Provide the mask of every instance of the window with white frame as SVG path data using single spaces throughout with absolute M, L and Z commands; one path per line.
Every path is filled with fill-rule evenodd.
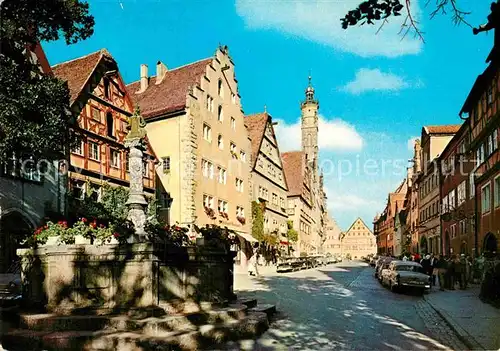
M 496 150 L 498 147 L 498 130 L 496 127 L 493 131 L 492 135 L 493 149 L 494 150 Z
M 144 161 L 143 164 L 143 176 L 146 178 L 150 178 L 150 174 L 149 163 L 148 161 Z
M 217 118 L 218 116 L 218 121 L 222 122 L 223 120 L 223 109 L 221 105 L 219 105 L 218 107 L 218 111 Z
M 100 159 L 100 145 L 97 143 L 93 142 L 89 142 L 88 144 L 89 154 L 89 158 L 93 160 L 99 161 Z
M 168 156 L 164 157 L 162 157 L 162 163 L 163 173 L 165 173 L 165 174 L 170 172 L 170 168 L 171 166 L 170 161 L 170 157 Z
M 459 223 L 459 227 L 460 231 L 459 234 L 462 235 L 466 234 L 467 230 L 466 220 L 464 218 L 462 221 L 461 219 Z
M 208 178 L 213 179 L 213 165 L 210 161 L 204 160 L 202 160 L 202 172 L 204 177 Z
M 494 180 L 494 206 L 496 207 L 500 206 L 500 176 L 497 176 Z
M 85 183 L 84 181 L 76 180 L 71 180 L 70 183 L 71 191 L 74 198 L 79 200 L 83 200 L 85 196 Z
M 111 167 L 119 169 L 121 164 L 121 152 L 117 150 L 113 149 L 111 149 Z
M 483 163 L 485 158 L 485 154 L 484 149 L 485 151 L 484 144 L 481 144 L 476 151 L 476 166 L 478 166 Z
M 236 153 L 236 146 L 232 141 L 230 144 L 230 151 L 234 153 Z
M 475 185 L 474 172 L 472 172 L 469 176 L 469 198 L 472 199 L 475 195 Z
M 231 120 L 231 127 L 234 131 L 236 128 L 236 121 L 234 117 L 231 117 L 230 122 Z
M 466 184 L 467 182 L 465 180 L 461 182 L 457 188 L 457 206 L 459 206 L 463 204 L 465 202 L 466 198 Z
M 492 154 L 493 150 L 493 137 L 492 135 L 488 135 L 487 138 L 486 155 L 487 157 Z
M 490 184 L 486 184 L 488 185 L 483 186 L 481 190 L 481 207 L 482 213 L 486 213 L 490 211 L 491 209 L 491 193 Z
M 442 202 L 442 207 L 443 213 L 447 213 L 449 211 L 448 196 L 449 195 L 447 195 L 443 197 Z
M 243 180 L 239 179 L 240 178 L 236 178 L 236 188 L 238 192 L 242 192 L 244 191 L 244 187 L 243 183 L 244 184 Z
M 246 162 L 246 153 L 244 151 L 240 151 L 240 157 L 241 161 Z
M 451 236 L 452 239 L 456 237 L 456 225 L 454 224 L 450 226 L 450 230 Z
M 222 200 L 218 200 L 218 211 L 221 213 L 228 213 L 228 203 L 226 201 Z
M 278 195 L 274 193 L 272 195 L 272 202 L 274 205 L 278 205 Z
M 218 137 L 218 147 L 221 151 L 224 147 L 223 139 L 222 135 L 219 134 Z
M 209 112 L 213 112 L 214 110 L 213 111 L 214 99 L 209 95 L 207 95 L 206 103 L 206 107 Z
M 280 204 L 281 208 L 285 208 L 285 201 L 283 197 L 280 197 Z
M 240 206 L 237 206 L 236 209 L 236 216 L 239 217 L 243 217 L 243 218 L 245 217 L 244 212 L 244 208 Z
M 84 144 L 83 140 L 79 140 L 72 149 L 72 153 L 82 156 L 84 155 Z
M 206 141 L 211 142 L 212 140 L 211 131 L 211 127 L 209 125 L 205 124 L 204 123 L 203 130 L 203 136 Z
M 234 104 L 236 104 L 236 95 L 233 93 L 231 93 L 231 102 Z
M 226 184 L 227 178 L 227 174 L 226 170 L 221 167 L 218 167 L 218 179 L 219 183 L 224 184 Z
M 206 195 L 203 195 L 203 202 L 204 206 L 208 208 L 212 208 L 213 210 L 214 204 L 214 200 L 213 196 L 208 195 L 204 194 Z

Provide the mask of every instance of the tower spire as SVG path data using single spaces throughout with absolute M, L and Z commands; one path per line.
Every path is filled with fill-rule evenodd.
M 314 95 L 315 90 L 314 89 L 312 85 L 312 78 L 311 73 L 309 70 L 308 81 L 308 85 L 305 91 L 306 98 L 305 103 L 310 102 L 315 102 Z

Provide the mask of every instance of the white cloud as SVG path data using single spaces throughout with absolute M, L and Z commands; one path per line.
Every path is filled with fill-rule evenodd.
M 398 91 L 410 87 L 410 84 L 401 77 L 390 73 L 385 73 L 377 69 L 373 69 L 361 68 L 356 72 L 355 79 L 341 88 L 341 90 L 354 94 L 358 94 L 369 91 Z
M 408 150 L 412 152 L 413 154 L 414 148 L 415 141 L 421 139 L 418 137 L 411 137 L 408 141 L 407 146 L 408 144 Z
M 360 151 L 363 147 L 364 142 L 363 139 L 353 126 L 340 119 L 327 120 L 320 115 L 319 122 L 319 147 L 320 151 Z M 300 120 L 293 124 L 288 124 L 283 121 L 278 121 L 278 124 L 275 128 L 277 135 L 279 146 L 281 152 L 301 149 L 301 125 Z
M 290 34 L 333 47 L 342 51 L 356 54 L 363 57 L 378 56 L 396 57 L 407 54 L 418 54 L 422 47 L 422 42 L 410 34 L 403 38 L 400 33 L 401 25 L 404 20 L 405 16 L 391 17 L 381 30 L 376 34 L 380 24 L 350 27 L 346 30 L 342 29 L 340 20 L 350 10 L 358 6 L 361 0 L 333 0 L 329 1 L 315 0 L 273 1 L 265 0 L 236 0 L 236 11 L 244 20 L 247 27 L 257 29 L 275 29 Z M 413 16 L 418 19 L 420 11 L 416 0 L 411 2 Z

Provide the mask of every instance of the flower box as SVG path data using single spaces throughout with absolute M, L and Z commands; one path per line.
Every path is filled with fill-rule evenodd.
M 242 224 L 244 225 L 246 222 L 246 218 L 241 216 L 237 216 L 237 220 Z

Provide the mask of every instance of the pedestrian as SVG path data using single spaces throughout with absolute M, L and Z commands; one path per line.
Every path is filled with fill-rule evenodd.
M 402 260 L 404 261 L 408 261 L 408 257 L 405 255 L 404 255 Z
M 448 263 L 448 270 L 449 278 L 450 290 L 455 290 L 455 287 L 457 279 L 457 260 L 456 255 L 453 255 L 449 258 Z
M 458 268 L 459 281 L 460 289 L 464 291 L 467 287 L 467 262 L 466 264 L 465 254 L 461 254 L 459 259 L 458 260 L 458 264 L 459 270 Z
M 466 262 L 466 279 L 467 283 L 465 284 L 472 284 L 473 280 L 473 276 L 472 271 L 473 273 L 471 256 L 467 255 L 465 260 Z
M 430 262 L 431 270 L 431 281 L 433 286 L 437 285 L 436 284 L 436 278 L 439 274 L 439 270 L 436 266 L 438 263 L 438 258 L 437 258 L 433 256 L 435 255 L 431 254 Z
M 428 275 L 431 276 L 432 274 L 432 269 L 430 265 L 430 255 L 426 255 L 420 262 L 423 268 L 423 272 Z
M 435 268 L 433 269 L 437 269 L 440 290 L 443 291 L 445 290 L 445 284 L 446 286 L 445 280 L 446 266 L 446 262 L 443 255 L 440 255 L 436 263 L 435 264 Z
M 255 243 L 253 247 L 253 254 L 250 259 L 248 265 L 248 271 L 251 276 L 256 275 L 254 276 L 259 276 L 258 268 L 259 252 L 259 248 L 258 243 Z

